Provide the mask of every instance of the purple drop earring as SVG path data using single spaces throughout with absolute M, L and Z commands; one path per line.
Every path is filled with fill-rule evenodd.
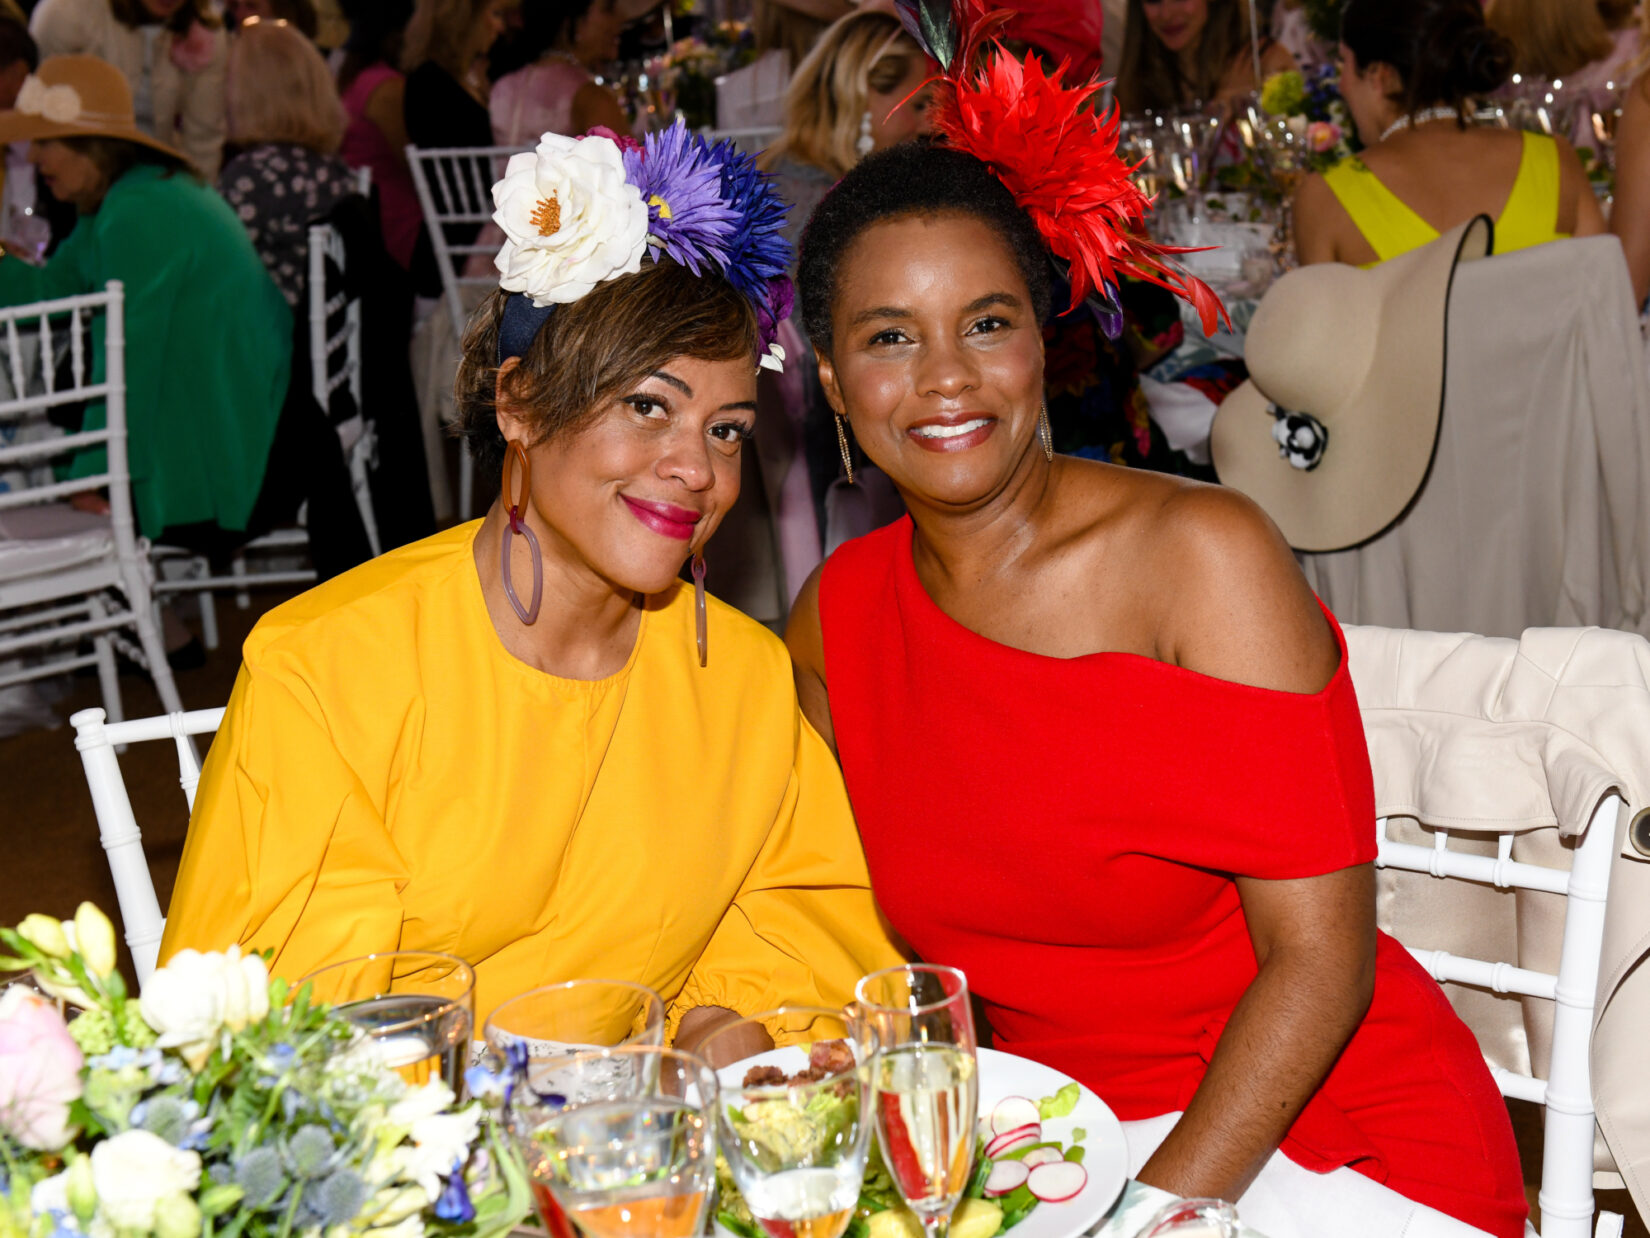
M 706 565 L 702 553 L 695 553 L 692 560 L 691 573 L 694 581 L 696 610 L 696 634 L 699 663 L 702 668 L 707 666 L 707 618 L 705 585 Z
M 542 593 L 542 565 L 540 548 L 535 535 L 522 517 L 531 494 L 529 458 L 519 442 L 513 440 L 508 443 L 504 465 L 501 491 L 509 521 L 501 539 L 501 571 L 506 596 L 523 625 L 532 625 L 538 616 Z M 530 550 L 533 578 L 531 601 L 524 607 L 513 585 L 511 570 L 511 544 L 513 535 L 525 535 Z M 511 495 L 511 467 L 513 463 L 519 466 L 521 481 L 519 499 Z

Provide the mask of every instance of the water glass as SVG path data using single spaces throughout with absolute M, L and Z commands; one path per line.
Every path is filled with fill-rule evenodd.
M 877 1124 L 884 1160 L 902 1197 L 922 1223 L 929 1238 L 943 1238 L 968 1180 L 974 1156 L 978 1101 L 977 1044 L 966 978 L 958 969 L 915 963 L 864 976 L 855 990 L 858 1011 L 877 1033 L 881 1049 L 875 1074 Z
M 569 1219 L 589 1238 L 689 1238 L 700 1233 L 715 1180 L 714 1111 L 718 1102 L 717 1076 L 700 1058 L 674 1049 L 637 1044 L 562 1057 L 531 1059 L 514 1080 L 504 1111 L 506 1127 L 527 1168 L 540 1217 L 552 1235 L 570 1235 Z
M 313 1000 L 334 1004 L 337 1012 L 375 1041 L 385 1064 L 395 1068 L 410 1085 L 421 1085 L 437 1075 L 456 1093 L 460 1091 L 474 1028 L 474 971 L 461 957 L 437 952 L 397 951 L 370 954 L 319 969 L 301 979 L 312 986 Z
M 856 1015 L 813 1007 L 788 1007 L 726 1025 L 701 1042 L 700 1051 L 715 1059 L 713 1047 L 718 1041 L 737 1045 L 753 1024 L 775 1032 L 775 1040 L 808 1053 L 807 1071 L 785 1071 L 749 1057 L 718 1070 L 722 1103 L 717 1107 L 718 1139 L 729 1170 L 756 1222 L 773 1238 L 839 1238 L 852 1219 L 862 1185 L 873 1114 L 877 1038 L 869 1023 Z M 785 1076 L 803 1076 L 792 1083 Z
M 562 1057 L 584 1051 L 634 1044 L 662 1045 L 666 1006 L 657 991 L 635 982 L 598 979 L 580 979 L 533 989 L 496 1007 L 485 1022 L 483 1034 L 488 1048 L 500 1061 L 508 1061 L 513 1049 L 526 1058 Z
M 1209 1198 L 1179 1199 L 1167 1205 L 1154 1215 L 1139 1232 L 1138 1238 L 1156 1238 L 1174 1234 L 1180 1238 L 1237 1238 L 1241 1231 L 1236 1213 L 1231 1205 L 1221 1200 Z

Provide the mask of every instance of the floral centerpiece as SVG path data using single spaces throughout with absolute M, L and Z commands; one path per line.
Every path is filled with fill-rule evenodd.
M 1312 171 L 1322 171 L 1354 153 L 1356 137 L 1350 114 L 1338 90 L 1338 72 L 1334 65 L 1322 65 L 1308 71 L 1288 70 L 1273 74 L 1263 84 L 1260 97 L 1261 108 L 1274 117 L 1283 117 L 1296 140 L 1304 145 Z
M 232 948 L 222 953 L 179 952 L 133 999 L 116 969 L 114 931 L 107 918 L 88 902 L 67 922 L 36 914 L 0 932 L 0 971 L 29 971 L 41 991 L 16 983 L 0 994 L 0 1238 L 241 1238 L 354 1238 L 496 1238 L 525 1217 L 531 1202 L 521 1163 L 478 1103 L 460 1104 L 441 1080 L 413 1087 L 383 1063 L 372 1040 L 301 989 L 269 978 L 263 957 Z M 79 1009 L 67 1022 L 51 998 Z

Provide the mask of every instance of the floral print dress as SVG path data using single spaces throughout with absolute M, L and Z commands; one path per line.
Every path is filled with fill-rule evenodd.
M 242 222 L 271 277 L 291 307 L 297 309 L 307 282 L 307 232 L 311 224 L 327 216 L 340 200 L 356 190 L 355 175 L 341 159 L 296 144 L 272 144 L 253 146 L 231 160 L 220 175 L 219 189 Z

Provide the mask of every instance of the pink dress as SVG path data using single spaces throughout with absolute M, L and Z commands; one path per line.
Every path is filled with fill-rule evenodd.
M 383 237 L 388 252 L 402 267 L 409 267 L 423 218 L 412 179 L 402 152 L 394 151 L 382 131 L 365 115 L 366 104 L 379 85 L 404 75 L 381 61 L 361 71 L 341 97 L 349 120 L 340 150 L 341 157 L 351 168 L 369 167 L 379 196 Z

